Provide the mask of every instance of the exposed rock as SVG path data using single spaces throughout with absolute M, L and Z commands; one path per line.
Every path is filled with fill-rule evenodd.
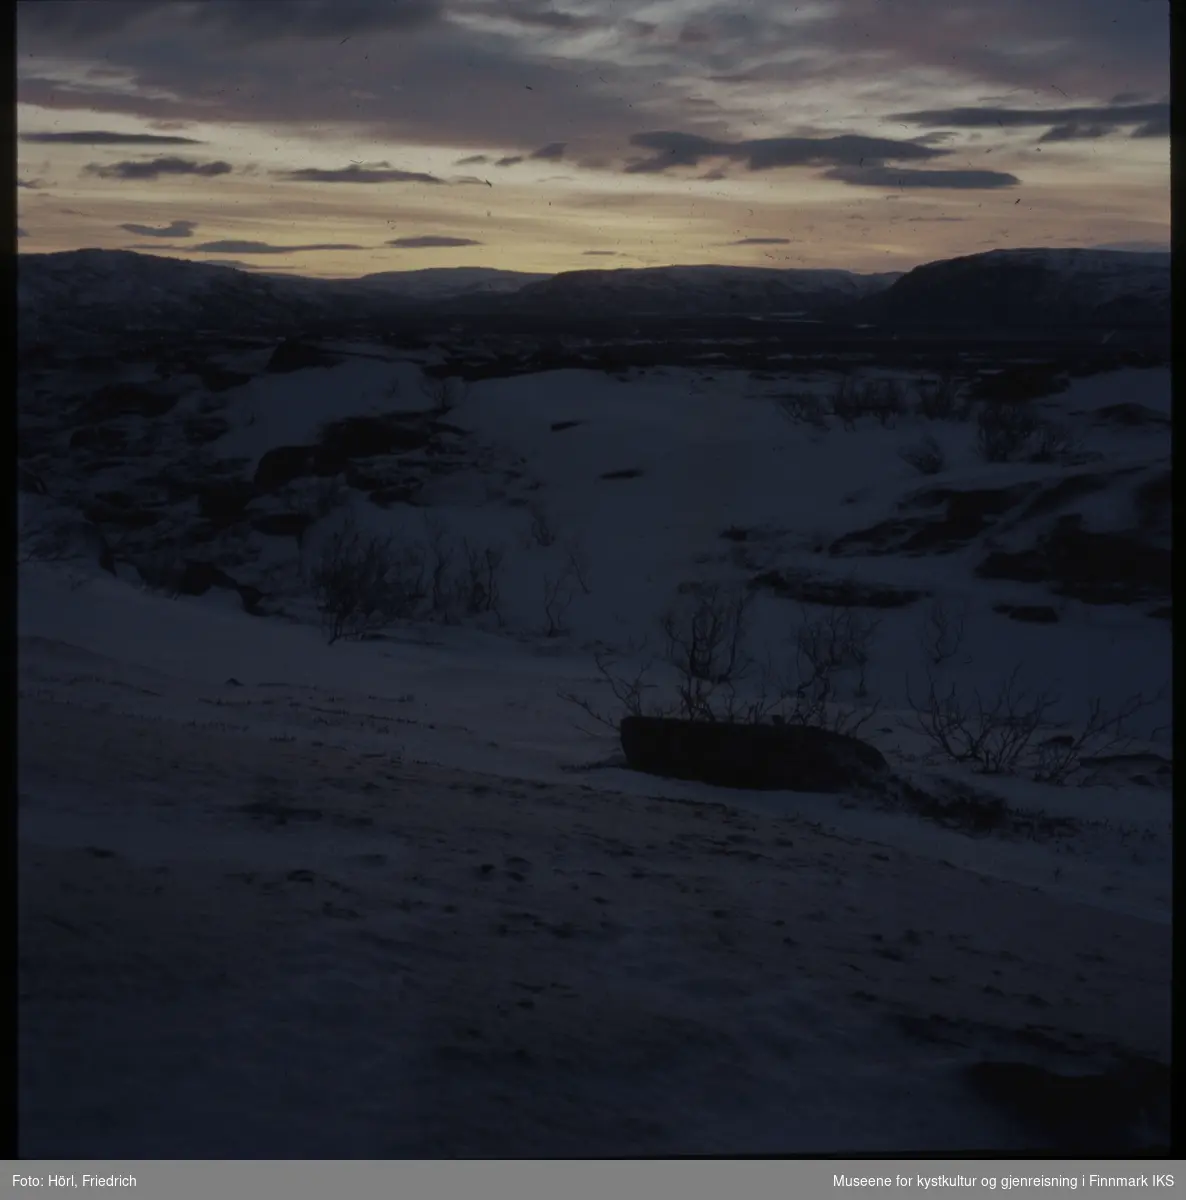
M 993 611 L 1006 616 L 1015 621 L 1045 624 L 1053 624 L 1059 621 L 1058 613 L 1053 607 L 1045 605 L 1016 605 L 1004 603 L 993 605 Z
M 256 515 L 252 520 L 252 526 L 259 532 L 269 536 L 292 537 L 302 537 L 313 522 L 313 515 L 302 512 L 280 512 Z
M 964 1077 L 978 1094 L 1015 1119 L 1038 1147 L 1070 1155 L 1109 1156 L 1136 1149 L 1151 1149 L 1163 1140 L 1168 1148 L 1171 1077 L 1169 1066 L 1149 1059 L 1134 1057 L 1106 1071 L 1092 1074 L 1066 1075 L 1031 1063 L 981 1061 L 964 1068 Z
M 629 715 L 620 723 L 620 739 L 628 765 L 635 770 L 675 779 L 696 780 L 720 786 L 760 790 L 837 791 L 867 783 L 887 773 L 887 763 L 878 750 L 857 738 L 821 729 L 794 725 L 746 725 Z
M 1026 483 L 998 489 L 929 489 L 911 494 L 902 501 L 902 508 L 943 508 L 939 515 L 891 519 L 868 528 L 843 535 L 830 545 L 829 554 L 836 556 L 854 553 L 904 553 L 908 554 L 947 553 L 963 548 L 993 525 L 1000 517 L 1014 509 L 1041 488 L 1039 483 Z
M 1141 427 L 1169 427 L 1172 423 L 1168 416 L 1146 405 L 1135 402 L 1124 402 L 1100 408 L 1094 412 L 1093 418 L 1097 423 L 1115 425 L 1128 428 Z
M 157 417 L 165 415 L 176 406 L 180 398 L 176 393 L 133 383 L 108 384 L 94 392 L 84 404 L 82 410 L 88 420 L 99 421 L 128 416 Z
M 244 373 L 228 369 L 212 364 L 204 364 L 193 368 L 206 390 L 212 393 L 220 393 L 249 383 L 252 377 Z
M 818 605 L 867 607 L 883 609 L 909 606 L 927 594 L 915 589 L 903 589 L 881 584 L 872 584 L 854 580 L 819 579 L 793 572 L 782 572 L 773 569 L 754 576 L 749 585 L 752 589 L 766 589 L 781 597 Z
M 71 434 L 68 445 L 70 449 L 82 449 L 106 452 L 119 452 L 127 449 L 128 434 L 122 429 L 98 425 L 86 425 L 76 430 Z
M 246 506 L 258 495 L 255 486 L 247 482 L 230 481 L 209 485 L 198 492 L 199 514 L 217 528 L 225 529 L 244 518 Z
M 253 479 L 257 488 L 262 491 L 271 491 L 284 486 L 297 479 L 312 475 L 334 474 L 326 467 L 318 446 L 281 446 L 270 449 L 262 455 L 257 465 Z
M 1168 596 L 1171 590 L 1171 550 L 1150 544 L 1131 533 L 1095 532 L 1083 528 L 1079 517 L 1066 517 L 1031 549 L 1016 552 L 994 551 L 975 569 L 978 577 L 1049 584 L 1056 593 L 1094 604 L 1125 603 Z
M 432 432 L 420 416 L 387 415 L 383 416 L 356 416 L 325 425 L 320 432 L 319 446 L 325 456 L 337 459 L 343 463 L 356 458 L 364 458 L 422 449 L 432 440 Z
M 311 344 L 294 339 L 287 339 L 278 344 L 269 360 L 266 370 L 272 373 L 285 373 L 315 367 L 329 367 L 337 365 L 343 361 L 340 357 Z

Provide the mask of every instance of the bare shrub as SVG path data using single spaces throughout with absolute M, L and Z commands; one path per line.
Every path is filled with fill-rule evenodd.
M 994 402 L 982 404 L 977 415 L 977 443 L 980 454 L 986 462 L 995 463 L 1015 461 L 1023 456 L 1033 436 L 1039 430 L 1039 420 L 1027 404 L 1019 402 Z
M 838 381 L 829 395 L 828 401 L 832 414 L 838 418 L 846 430 L 854 431 L 858 418 L 872 416 L 884 427 L 893 427 L 906 406 L 903 389 L 898 381 L 891 379 L 861 381 L 850 375 L 844 375 Z
M 543 607 L 546 624 L 545 631 L 547 637 L 559 637 L 567 632 L 566 618 L 576 593 L 570 565 L 566 564 L 558 570 L 546 573 L 543 582 Z
M 952 420 L 967 414 L 962 402 L 962 382 L 952 369 L 944 367 L 936 377 L 920 379 L 915 382 L 915 391 L 917 398 L 916 411 L 919 416 L 931 420 Z
M 976 689 L 969 696 L 961 695 L 954 683 L 943 693 L 928 671 L 928 693 L 920 703 L 907 693 L 917 729 L 925 735 L 934 747 L 954 762 L 971 765 L 980 772 L 990 774 L 1010 774 L 1025 760 L 1039 734 L 1047 725 L 1047 714 L 1059 699 L 1050 692 L 1031 692 L 1019 684 L 1020 668 L 1018 664 L 993 696 L 987 699 Z
M 776 407 L 790 422 L 797 424 L 804 424 L 823 429 L 827 428 L 825 402 L 818 396 L 809 392 L 791 392 L 775 397 Z
M 660 623 L 665 641 L 664 658 L 676 671 L 681 715 L 690 719 L 719 720 L 714 700 L 723 688 L 725 693 L 726 719 L 732 714 L 737 686 L 754 665 L 744 650 L 754 593 L 742 588 L 726 589 L 718 585 L 710 585 L 681 597 L 661 615 Z
M 1051 692 L 1025 689 L 1020 683 L 1021 665 L 1016 665 L 994 695 L 986 699 L 975 689 L 970 696 L 961 694 L 954 683 L 943 692 L 928 672 L 928 693 L 920 703 L 909 697 L 917 727 L 937 750 L 953 762 L 970 765 L 980 773 L 1003 775 L 1025 771 L 1036 782 L 1063 785 L 1086 770 L 1091 758 L 1124 750 L 1133 744 L 1128 725 L 1134 716 L 1159 701 L 1165 689 L 1150 697 L 1134 693 L 1110 711 L 1099 696 L 1089 699 L 1086 720 L 1078 732 L 1069 733 L 1053 725 L 1047 717 L 1060 698 Z
M 856 420 L 862 413 L 859 395 L 859 385 L 852 375 L 845 374 L 838 379 L 829 393 L 827 399 L 829 410 L 841 423 L 843 428 L 848 431 L 854 430 Z
M 505 555 L 504 549 L 498 546 L 479 547 L 470 544 L 469 540 L 462 540 L 465 558 L 462 591 L 465 610 L 472 615 L 492 612 L 501 624 L 501 597 L 500 588 Z
M 350 518 L 328 536 L 309 572 L 310 585 L 331 644 L 340 638 L 357 637 L 383 629 L 394 620 L 414 615 L 416 608 L 425 597 L 424 563 L 423 550 L 418 547 L 397 547 L 392 538 L 361 532 Z
M 805 617 L 782 673 L 768 661 L 760 664 L 747 649 L 753 592 L 710 584 L 688 589 L 659 618 L 663 641 L 659 659 L 674 673 L 673 703 L 644 702 L 644 691 L 658 687 L 646 680 L 655 660 L 629 678 L 620 673 L 606 654 L 594 659 L 619 706 L 629 715 L 675 716 L 694 721 L 758 724 L 768 721 L 809 726 L 854 734 L 875 714 L 878 705 L 840 701 L 837 675 L 856 668 L 858 697 L 865 695 L 864 676 L 876 622 L 846 611 L 812 622 Z M 594 708 L 589 700 L 562 692 L 561 697 L 579 707 L 602 724 L 616 729 L 617 722 Z
M 938 442 L 932 436 L 926 435 L 918 442 L 899 450 L 899 457 L 922 475 L 929 476 L 939 474 L 946 466 L 944 453 Z
M 443 376 L 423 375 L 420 384 L 420 391 L 429 402 L 433 412 L 439 415 L 447 414 L 457 407 L 468 395 L 468 384 L 459 376 Z
M 866 412 L 876 418 L 882 427 L 892 428 L 906 408 L 904 391 L 900 382 L 894 379 L 886 379 L 878 381 L 872 381 L 866 385 L 863 403 Z
M 1123 753 L 1132 747 L 1133 739 L 1129 731 L 1129 723 L 1136 714 L 1150 707 L 1162 697 L 1164 689 L 1150 698 L 1136 693 L 1122 701 L 1116 709 L 1108 712 L 1101 697 L 1093 697 L 1088 701 L 1086 721 L 1077 734 L 1056 734 L 1041 741 L 1035 748 L 1033 768 L 1035 781 L 1061 785 L 1084 772 L 1088 760 L 1110 754 Z
M 1033 436 L 1029 458 L 1031 462 L 1038 463 L 1062 462 L 1077 449 L 1078 441 L 1072 429 L 1064 423 L 1043 420 L 1039 422 Z
M 424 516 L 425 535 L 425 563 L 428 582 L 428 595 L 430 611 L 448 621 L 452 619 L 456 588 L 452 572 L 456 547 L 451 544 L 446 526 L 434 515 L 426 512 Z
M 585 596 L 591 595 L 590 570 L 591 564 L 583 537 L 578 532 L 566 538 L 562 547 L 565 555 L 566 563 L 572 578 Z
M 529 504 L 528 509 L 530 520 L 530 538 L 538 547 L 547 548 L 555 544 L 557 536 L 549 515 L 542 502 L 535 500 Z
M 922 638 L 922 647 L 931 665 L 938 666 L 954 657 L 960 650 L 963 643 L 966 619 L 966 608 L 958 613 L 953 612 L 941 599 L 935 599 L 927 608 L 924 618 Z

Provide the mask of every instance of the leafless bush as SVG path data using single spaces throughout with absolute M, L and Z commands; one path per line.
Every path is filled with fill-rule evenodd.
M 754 593 L 740 588 L 728 590 L 716 584 L 681 597 L 662 614 L 660 623 L 665 641 L 664 659 L 676 670 L 681 714 L 690 719 L 715 720 L 719 717 L 713 702 L 721 688 L 727 692 L 726 705 L 735 699 L 737 686 L 754 665 L 744 650 Z
M 928 671 L 928 693 L 920 703 L 907 693 L 917 729 L 925 735 L 934 747 L 954 762 L 969 764 L 982 773 L 995 774 L 1011 773 L 1025 760 L 1039 734 L 1047 725 L 1047 715 L 1059 698 L 1048 692 L 1032 692 L 1020 686 L 1020 665 L 1015 667 L 994 696 L 986 700 L 977 689 L 969 696 L 961 695 L 954 683 L 942 692 Z
M 993 697 L 986 700 L 978 690 L 962 696 L 954 683 L 943 692 L 928 672 L 928 693 L 920 703 L 909 697 L 917 727 L 937 750 L 954 762 L 968 764 L 984 774 L 1006 774 L 1024 771 L 1037 782 L 1063 785 L 1085 770 L 1090 759 L 1132 746 L 1129 723 L 1135 715 L 1157 703 L 1164 690 L 1150 697 L 1134 693 L 1110 711 L 1100 697 L 1088 701 L 1087 718 L 1079 732 L 1069 733 L 1059 729 L 1047 719 L 1060 698 L 1051 692 L 1027 690 L 1020 683 L 1021 665 L 1015 666 Z
M 949 368 L 944 368 L 934 379 L 919 379 L 915 384 L 917 399 L 916 412 L 923 418 L 933 420 L 951 420 L 967 414 L 961 401 L 962 384 L 957 375 Z
M 851 375 L 845 374 L 837 380 L 827 398 L 830 411 L 841 423 L 844 429 L 850 431 L 854 430 L 856 419 L 863 413 L 859 398 L 859 384 Z
M 501 621 L 501 598 L 500 587 L 505 555 L 503 548 L 496 546 L 479 547 L 470 544 L 468 540 L 463 540 L 465 559 L 465 571 L 462 588 L 465 610 L 472 615 L 492 613 Z
M 832 414 L 838 418 L 846 430 L 854 430 L 857 419 L 866 416 L 874 416 L 883 427 L 892 427 L 905 409 L 904 393 L 900 383 L 892 379 L 860 381 L 850 375 L 843 375 L 829 394 L 829 403 Z
M 594 651 L 593 657 L 598 673 L 609 689 L 618 707 L 624 715 L 637 716 L 649 715 L 653 716 L 668 715 L 671 710 L 665 710 L 653 704 L 644 704 L 644 691 L 653 690 L 656 685 L 647 682 L 647 677 L 653 667 L 653 661 L 649 661 L 629 676 L 623 674 L 617 669 L 614 657 L 602 647 Z M 616 732 L 620 718 L 595 707 L 591 699 L 562 691 L 557 694 L 562 699 L 578 707 L 598 723 Z
M 866 387 L 864 405 L 867 412 L 876 418 L 883 427 L 894 427 L 898 419 L 906 409 L 904 390 L 900 382 L 893 378 L 870 382 Z
M 620 707 L 629 715 L 674 716 L 697 721 L 752 724 L 768 721 L 817 727 L 854 734 L 877 712 L 877 704 L 843 702 L 838 695 L 837 674 L 854 668 L 859 672 L 858 697 L 865 695 L 864 678 L 875 623 L 847 614 L 814 622 L 805 619 L 782 673 L 769 661 L 759 664 L 747 648 L 753 593 L 712 585 L 688 589 L 659 619 L 664 643 L 659 658 L 674 673 L 673 702 L 665 706 L 653 700 L 644 705 L 644 691 L 658 687 L 646 680 L 654 661 L 630 679 L 617 671 L 607 655 L 594 658 Z M 617 722 L 596 710 L 588 700 L 562 692 L 562 698 L 578 706 L 601 723 L 616 729 Z
M 981 405 L 977 417 L 977 446 L 985 462 L 998 463 L 1014 461 L 1023 456 L 1033 436 L 1039 430 L 1039 420 L 1027 404 L 1018 402 L 987 402 Z
M 818 428 L 827 429 L 824 401 L 817 395 L 807 392 L 791 392 L 776 397 L 776 407 L 791 422 L 797 424 L 805 424 Z
M 347 637 L 358 637 L 384 628 L 394 620 L 411 616 L 426 595 L 424 557 L 422 547 L 397 547 L 391 538 L 361 532 L 352 520 L 347 520 L 329 535 L 309 573 L 310 584 L 330 642 Z
M 457 407 L 465 398 L 468 393 L 468 386 L 463 378 L 455 376 L 443 376 L 423 375 L 420 384 L 420 390 L 431 406 L 433 412 L 439 415 L 447 414 Z
M 1080 732 L 1056 734 L 1041 741 L 1035 748 L 1033 768 L 1035 781 L 1063 785 L 1086 770 L 1086 761 L 1109 754 L 1122 753 L 1131 748 L 1133 739 L 1129 731 L 1129 723 L 1137 713 L 1149 708 L 1163 696 L 1162 691 L 1152 697 L 1136 694 L 1129 696 L 1112 712 L 1105 709 L 1103 699 L 1097 696 L 1090 699 L 1087 708 L 1087 719 Z
M 452 570 L 455 557 L 455 546 L 451 544 L 446 526 L 434 515 L 426 512 L 424 517 L 425 535 L 425 563 L 428 582 L 428 595 L 430 611 L 448 621 L 452 618 L 456 590 Z
M 1043 420 L 1038 423 L 1032 439 L 1032 448 L 1029 455 L 1030 461 L 1037 463 L 1061 462 L 1074 452 L 1079 443 L 1072 429 L 1064 423 Z
M 530 535 L 533 542 L 543 548 L 548 548 L 555 544 L 557 536 L 548 513 L 542 502 L 537 500 L 531 502 L 528 507 L 530 519 Z
M 928 607 L 924 617 L 922 643 L 925 654 L 932 665 L 938 666 L 952 658 L 959 652 L 963 642 L 966 619 L 966 609 L 956 614 L 940 599 L 936 598 Z
M 584 595 L 591 595 L 592 591 L 590 580 L 590 561 L 583 537 L 579 533 L 570 535 L 563 543 L 563 549 L 566 559 L 566 563 L 572 577 Z
M 930 435 L 926 435 L 918 442 L 899 450 L 899 457 L 925 477 L 940 473 L 945 467 L 945 456 L 939 443 Z
M 547 637 L 558 637 L 567 632 L 566 617 L 576 594 L 571 568 L 566 564 L 560 569 L 546 573 L 543 582 L 543 607 L 546 624 L 545 631 Z

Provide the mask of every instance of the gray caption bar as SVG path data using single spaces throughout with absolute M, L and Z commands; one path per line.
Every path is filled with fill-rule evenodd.
M 151 1197 L 158 1200 L 207 1200 L 212 1195 L 291 1200 L 390 1200 L 394 1197 L 422 1200 L 614 1200 L 644 1196 L 675 1200 L 777 1200 L 892 1193 L 896 1200 L 927 1196 L 984 1196 L 1005 1193 L 1013 1200 L 1061 1195 L 1082 1190 L 1095 1200 L 1125 1196 L 1171 1197 L 1182 1188 L 1182 1160 L 1083 1161 L 933 1160 L 704 1160 L 660 1161 L 226 1161 L 31 1161 L 7 1163 L 2 1176 L 8 1191 L 28 1197 L 65 1194 Z

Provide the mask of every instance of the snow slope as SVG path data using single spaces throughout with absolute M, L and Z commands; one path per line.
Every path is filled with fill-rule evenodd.
M 1084 322 L 1117 327 L 1150 325 L 1168 327 L 1170 312 L 1170 259 L 1168 254 L 1100 250 L 1043 248 L 993 251 L 925 264 L 905 274 L 884 291 L 862 301 L 855 309 L 865 318 L 904 324 L 976 323 L 1020 329 L 1033 329 Z
M 1108 764 L 1073 788 L 982 775 L 936 760 L 910 719 L 929 599 L 942 599 L 965 623 L 958 678 L 988 693 L 1015 662 L 1063 696 L 1055 718 L 1074 728 L 1088 696 L 1153 695 L 1168 679 L 1170 629 L 1145 600 L 1101 604 L 1052 594 L 1046 585 L 978 577 L 985 536 L 1021 548 L 1069 510 L 1092 528 L 1131 530 L 1134 490 L 1168 467 L 1169 372 L 1144 370 L 1078 379 L 1039 406 L 1076 429 L 1078 462 L 983 464 L 969 423 L 794 424 L 775 401 L 787 389 L 825 394 L 835 380 L 805 368 L 776 381 L 733 372 L 653 371 L 623 381 L 585 370 L 473 383 L 432 453 L 360 460 L 422 481 L 415 505 L 374 503 L 349 464 L 338 507 L 309 529 L 302 547 L 254 527 L 280 494 L 253 496 L 243 525 L 212 531 L 189 496 L 155 491 L 161 475 L 249 481 L 269 450 L 315 441 L 326 420 L 417 410 L 422 363 L 359 346 L 335 363 L 280 375 L 262 372 L 266 349 L 224 356 L 243 381 L 217 395 L 185 375 L 167 416 L 121 416 L 122 450 L 69 448 L 99 376 L 59 367 L 23 382 L 20 402 L 31 489 L 20 498 L 30 528 L 51 504 L 83 514 L 118 495 L 149 524 L 101 527 L 116 552 L 114 576 L 83 557 L 28 555 L 19 578 L 22 1153 L 30 1157 L 517 1156 L 1025 1149 L 1036 1134 L 974 1096 L 960 1072 L 975 1061 L 1023 1060 L 1078 1073 L 1129 1055 L 1168 1058 L 1171 795 L 1166 780 L 1169 691 L 1138 717 L 1134 762 Z M 903 777 L 932 788 L 950 779 L 997 796 L 1033 825 L 976 837 L 875 797 L 733 792 L 627 772 L 615 738 L 560 694 L 614 709 L 590 652 L 611 647 L 627 674 L 645 663 L 660 612 L 688 582 L 743 583 L 767 571 L 929 593 L 925 599 L 878 611 L 867 688 L 882 706 L 863 731 Z M 428 537 L 435 519 L 454 540 L 505 548 L 500 617 L 401 621 L 379 639 L 327 645 L 300 575 L 347 506 L 362 525 L 404 539 Z M 993 528 L 943 552 L 908 555 L 867 540 L 859 553 L 828 553 L 837 540 L 918 509 L 920 489 L 988 490 L 1029 484 L 1068 497 L 1042 516 L 1016 506 Z M 170 599 L 143 586 L 132 563 L 153 541 L 209 558 L 267 594 L 266 617 L 249 616 L 229 591 Z M 831 611 L 761 591 L 755 604 L 754 644 L 783 654 L 800 618 Z M 940 475 L 921 480 L 897 452 L 929 431 L 948 459 Z M 590 591 L 571 578 L 550 637 L 545 598 L 576 553 Z M 994 611 L 1002 602 L 1049 606 L 1056 623 L 1028 625 Z M 1144 425 L 1117 427 L 1106 414 L 1126 402 L 1154 414 Z M 200 417 L 226 425 L 197 447 L 183 433 Z M 110 365 L 123 382 L 151 378 L 149 364 Z

